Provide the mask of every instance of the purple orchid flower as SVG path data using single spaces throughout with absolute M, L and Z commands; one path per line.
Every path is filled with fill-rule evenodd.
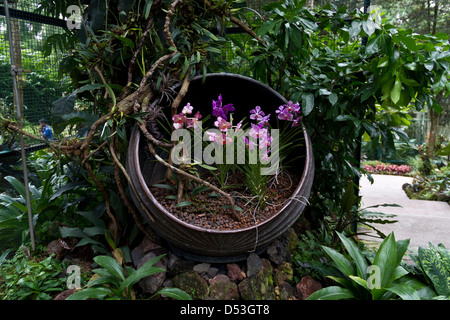
M 222 106 L 222 97 L 220 94 L 217 101 L 214 101 L 213 99 L 212 104 L 213 108 L 212 115 L 216 117 L 220 117 L 225 120 L 228 120 L 227 115 L 230 112 L 235 110 L 235 107 L 234 109 L 233 104 L 228 104 L 224 106 Z

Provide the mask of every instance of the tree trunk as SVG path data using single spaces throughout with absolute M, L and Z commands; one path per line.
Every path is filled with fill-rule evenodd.
M 314 9 L 314 0 L 307 0 L 306 2 L 306 6 L 310 9 Z

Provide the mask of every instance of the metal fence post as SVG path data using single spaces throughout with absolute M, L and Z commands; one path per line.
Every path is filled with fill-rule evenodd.
M 13 44 L 13 36 L 11 28 L 11 22 L 9 12 L 8 0 L 4 0 L 5 13 L 7 29 L 9 41 L 10 54 L 11 68 L 11 72 L 13 81 L 14 101 L 15 101 L 17 118 L 18 128 L 22 130 L 22 118 L 23 118 L 17 80 L 17 76 L 23 72 L 23 70 L 17 68 L 15 64 L 16 63 L 15 58 Z M 24 180 L 26 200 L 28 214 L 29 226 L 30 237 L 31 241 L 31 246 L 32 250 L 35 250 L 35 242 L 33 221 L 33 217 L 31 209 L 31 205 L 28 176 L 25 149 L 23 135 L 20 131 L 19 136 L 21 148 L 21 152 Z

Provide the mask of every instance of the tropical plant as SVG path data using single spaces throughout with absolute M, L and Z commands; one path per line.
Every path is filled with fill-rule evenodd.
M 409 239 L 396 241 L 393 232 L 384 239 L 376 253 L 373 257 L 369 257 L 360 250 L 353 241 L 339 232 L 338 235 L 347 251 L 349 258 L 330 247 L 322 246 L 329 257 L 333 260 L 336 273 L 327 276 L 339 284 L 338 286 L 332 286 L 326 287 L 312 294 L 308 299 L 311 300 L 334 300 L 347 299 L 370 300 L 383 300 L 392 299 L 415 300 L 432 298 L 435 295 L 432 289 L 417 279 L 409 275 L 407 270 L 401 265 L 402 259 L 409 245 Z
M 133 289 L 133 285 L 143 278 L 166 270 L 154 266 L 164 255 L 157 256 L 149 260 L 136 270 L 123 264 L 123 252 L 119 249 L 113 251 L 113 257 L 106 255 L 101 255 L 94 257 L 94 261 L 101 267 L 93 270 L 96 275 L 91 280 L 84 289 L 76 292 L 68 297 L 67 300 L 84 300 L 89 299 L 104 300 L 121 300 L 125 299 L 127 300 L 136 299 L 135 293 Z M 179 288 L 163 288 L 154 294 L 151 298 L 163 294 L 171 298 L 187 300 L 192 298 Z
M 437 248 L 431 243 L 429 243 L 429 248 L 418 247 L 418 254 L 410 254 L 410 256 L 415 263 L 417 267 L 425 278 L 427 283 L 434 288 L 438 296 L 433 299 L 443 299 L 450 300 L 450 251 L 442 244 L 438 244 Z
M 25 250 L 18 250 L 10 260 L 6 259 L 0 265 L 0 296 L 2 300 L 51 300 L 53 295 L 64 290 L 66 283 L 65 278 L 60 276 L 63 271 L 63 266 L 60 261 L 51 256 L 39 261 L 38 259 L 32 259 L 25 254 Z

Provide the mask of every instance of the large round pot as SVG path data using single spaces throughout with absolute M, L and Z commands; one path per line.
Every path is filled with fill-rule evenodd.
M 294 193 L 295 198 L 304 200 L 290 200 L 274 215 L 257 225 L 243 229 L 231 230 L 215 230 L 194 226 L 179 219 L 164 208 L 155 198 L 149 188 L 164 176 L 165 168 L 162 164 L 148 160 L 148 153 L 145 141 L 139 129 L 135 127 L 132 132 L 127 155 L 127 170 L 137 193 L 132 192 L 133 201 L 153 230 L 170 244 L 176 250 L 194 256 L 199 260 L 211 260 L 217 258 L 223 261 L 239 260 L 249 253 L 263 249 L 283 233 L 298 219 L 302 212 L 309 196 L 313 180 L 314 172 L 313 153 L 311 143 L 307 132 L 303 129 L 304 139 L 304 145 L 297 151 L 304 155 L 294 167 L 295 172 L 301 179 Z M 204 115 L 210 114 L 212 110 L 211 104 L 212 100 L 216 100 L 219 94 L 223 95 L 224 103 L 233 103 L 235 107 L 234 118 L 238 120 L 248 116 L 250 110 L 257 106 L 268 113 L 272 113 L 272 118 L 276 118 L 275 111 L 280 105 L 288 103 L 285 98 L 269 87 L 253 79 L 238 75 L 221 73 L 221 74 L 207 74 L 204 84 L 201 76 L 192 79 L 188 92 L 180 106 L 184 106 L 188 102 Z M 153 219 L 148 218 L 149 213 Z

